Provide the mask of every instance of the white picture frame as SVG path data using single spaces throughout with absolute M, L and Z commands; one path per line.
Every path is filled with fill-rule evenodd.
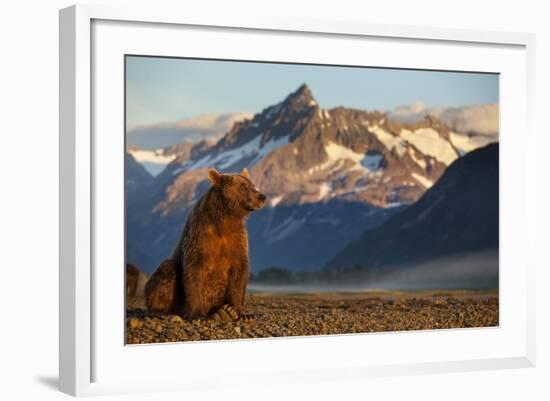
M 246 373 L 256 384 L 346 378 L 359 379 L 380 376 L 535 366 L 534 252 L 530 251 L 534 243 L 535 209 L 529 201 L 535 194 L 535 141 L 531 115 L 534 110 L 534 35 L 529 34 L 369 24 L 365 22 L 301 20 L 247 15 L 238 20 L 209 15 L 188 15 L 184 9 L 166 10 L 155 8 L 113 8 L 106 6 L 79 5 L 60 10 L 60 386 L 60 390 L 76 396 L 101 394 L 205 388 L 236 385 L 235 374 Z M 208 51 L 223 34 L 228 40 L 216 54 L 222 58 L 250 59 L 255 35 L 261 35 L 266 44 L 272 41 L 271 53 L 256 50 L 256 60 L 274 58 L 289 61 L 298 46 L 297 39 L 324 44 L 338 39 L 341 49 L 319 57 L 313 50 L 308 58 L 337 64 L 346 58 L 346 45 L 367 43 L 371 46 L 424 46 L 428 56 L 436 48 L 440 59 L 399 61 L 407 52 L 396 52 L 378 65 L 405 68 L 450 69 L 501 72 L 501 261 L 500 326 L 495 328 L 235 341 L 126 347 L 120 337 L 124 327 L 121 305 L 123 269 L 111 276 L 104 269 L 107 261 L 121 262 L 119 251 L 106 249 L 102 244 L 111 241 L 115 247 L 123 242 L 122 184 L 122 130 L 118 131 L 123 112 L 123 86 L 119 86 L 122 60 L 119 56 L 126 53 L 173 55 L 188 51 L 160 38 L 193 34 L 202 46 L 193 55 Z M 240 361 L 232 372 L 210 366 L 215 359 Z M 513 192 L 506 184 L 509 180 L 523 183 L 520 191 Z M 177 359 L 184 356 L 187 363 L 174 374 Z M 523 147 L 516 146 L 517 132 L 521 132 Z M 241 39 L 250 46 L 231 46 Z M 453 57 L 471 52 L 479 57 Z M 97 136 L 97 131 L 121 133 Z M 105 231 L 107 220 L 114 228 Z

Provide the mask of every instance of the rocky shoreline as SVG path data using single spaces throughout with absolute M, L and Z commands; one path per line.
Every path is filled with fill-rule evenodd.
M 176 315 L 152 316 L 147 313 L 140 297 L 128 298 L 126 325 L 126 341 L 128 345 L 139 344 L 210 340 L 341 334 L 414 330 L 423 330 L 499 326 L 499 301 L 497 292 L 448 292 L 397 293 L 393 292 L 373 293 L 321 293 L 289 294 L 257 293 L 247 294 L 245 305 L 248 312 L 254 314 L 255 320 L 248 322 L 240 322 L 213 320 L 203 320 L 187 321 Z

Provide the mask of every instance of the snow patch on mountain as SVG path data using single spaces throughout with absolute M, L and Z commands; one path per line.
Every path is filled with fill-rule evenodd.
M 290 143 L 288 135 L 275 139 L 271 139 L 267 142 L 257 151 L 258 153 L 252 162 L 250 162 L 249 167 L 253 166 L 255 164 L 270 153 L 275 150 Z
M 271 139 L 262 146 L 260 146 L 262 137 L 262 133 L 258 135 L 248 142 L 236 148 L 227 150 L 213 157 L 208 155 L 200 159 L 191 165 L 188 169 L 194 169 L 206 167 L 215 166 L 221 169 L 225 169 L 245 158 L 255 157 L 247 166 L 251 167 L 274 150 L 289 143 L 289 135 L 275 139 Z
M 351 149 L 333 142 L 329 142 L 325 147 L 325 152 L 327 153 L 329 160 L 334 162 L 343 159 L 349 159 L 357 163 L 364 158 L 364 154 L 359 153 L 355 152 Z
M 330 141 L 324 148 L 327 155 L 327 160 L 308 169 L 307 175 L 311 175 L 320 171 L 324 171 L 329 168 L 331 173 L 340 169 L 346 164 L 343 163 L 347 160 L 354 162 L 353 164 L 349 169 L 349 171 L 354 171 L 358 170 L 367 173 L 374 173 L 379 169 L 384 156 L 378 153 L 369 153 L 365 154 L 356 152 L 351 149 L 336 143 Z
M 385 145 L 387 149 L 391 150 L 395 148 L 397 152 L 402 157 L 406 151 L 407 144 L 403 139 L 398 136 L 393 135 L 389 133 L 382 128 L 375 124 L 376 125 L 368 125 L 369 131 L 376 135 L 379 140 Z
M 476 135 L 472 135 L 450 132 L 450 137 L 451 141 L 455 147 L 459 152 L 461 156 L 471 151 L 485 146 L 498 140 L 498 137 L 494 136 L 480 134 Z
M 412 131 L 403 128 L 400 132 L 400 136 L 408 142 L 412 144 L 424 154 L 432 156 L 446 165 L 450 165 L 458 156 L 455 150 L 449 142 L 440 136 L 438 132 L 431 128 L 419 128 L 419 129 Z
M 275 197 L 270 200 L 270 206 L 272 207 L 276 207 L 280 202 L 283 198 L 283 196 L 281 195 Z
M 421 168 L 425 169 L 427 166 L 427 164 L 425 160 L 417 157 L 415 152 L 413 148 L 409 148 L 409 154 L 415 163 L 417 163 Z
M 330 184 L 325 182 L 321 184 L 319 188 L 319 192 L 318 199 L 321 200 L 328 194 L 330 193 L 332 189 Z
M 329 167 L 340 167 L 344 159 L 350 159 L 356 163 L 363 158 L 364 155 L 357 153 L 350 149 L 330 141 L 324 148 L 327 155 L 327 160 L 320 164 L 314 166 L 310 168 L 307 172 L 308 176 L 319 171 L 323 171 Z
M 248 142 L 236 148 L 225 151 L 213 157 L 208 155 L 200 159 L 191 166 L 190 169 L 194 169 L 213 166 L 219 167 L 220 169 L 224 169 L 244 158 L 252 156 L 254 153 L 258 151 L 261 139 L 261 135 L 258 135 Z
M 164 155 L 164 149 L 149 150 L 137 149 L 129 149 L 128 151 L 134 158 L 137 162 L 143 165 L 143 166 L 151 175 L 156 176 L 162 172 L 168 164 L 174 160 L 178 155 Z
M 182 166 L 180 167 L 179 167 L 172 171 L 172 175 L 175 176 L 179 174 L 185 170 L 186 169 Z

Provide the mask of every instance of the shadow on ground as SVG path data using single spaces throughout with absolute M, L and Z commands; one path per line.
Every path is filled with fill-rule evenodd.
M 59 378 L 56 376 L 41 376 L 35 378 L 37 382 L 41 383 L 43 385 L 48 388 L 52 390 L 58 391 L 59 389 Z

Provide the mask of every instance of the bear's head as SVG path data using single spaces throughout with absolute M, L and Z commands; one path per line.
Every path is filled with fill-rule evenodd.
M 250 179 L 247 169 L 246 168 L 239 174 L 223 174 L 214 169 L 208 170 L 208 177 L 213 187 L 218 188 L 226 204 L 230 205 L 238 211 L 249 212 L 261 209 L 264 205 L 266 201 L 266 196 L 257 189 Z

